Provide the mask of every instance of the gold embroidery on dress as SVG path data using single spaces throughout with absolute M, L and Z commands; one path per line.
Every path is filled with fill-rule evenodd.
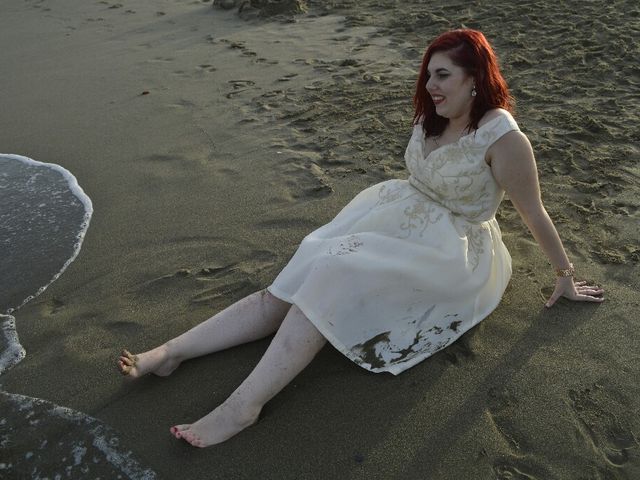
M 381 187 L 378 193 L 379 199 L 376 206 L 382 205 L 393 202 L 397 200 L 402 197 L 403 193 L 403 189 L 399 184 L 396 189 L 392 189 L 387 183 Z
M 479 225 L 479 226 L 468 224 L 465 229 L 465 233 L 467 238 L 467 260 L 471 265 L 474 272 L 479 264 L 481 254 L 484 253 L 483 231 L 487 231 L 485 225 Z
M 405 238 L 409 238 L 414 230 L 421 228 L 419 235 L 422 236 L 429 225 L 437 223 L 443 216 L 441 209 L 440 209 L 430 201 L 426 200 L 420 200 L 415 202 L 412 206 L 405 208 L 404 213 L 407 221 L 401 224 L 400 229 L 407 232 Z
M 447 209 L 476 223 L 492 219 L 502 198 L 501 190 L 493 178 L 490 168 L 484 161 L 484 156 L 489 146 L 510 127 L 507 117 L 501 116 L 491 121 L 472 134 L 462 138 L 457 142 L 439 148 L 424 156 L 424 140 L 421 127 L 417 127 L 406 151 L 405 158 L 410 175 L 410 183 L 424 194 Z

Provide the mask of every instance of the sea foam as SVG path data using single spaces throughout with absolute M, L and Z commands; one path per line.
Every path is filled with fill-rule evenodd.
M 129 450 L 120 445 L 120 440 L 115 431 L 97 419 L 81 412 L 57 405 L 42 399 L 0 391 L 0 424 L 0 448 L 2 452 L 0 463 L 0 478 L 25 478 L 40 479 L 65 478 L 93 478 L 141 480 L 154 480 L 158 477 L 153 470 L 143 467 Z
M 0 374 L 23 359 L 26 353 L 19 342 L 13 313 L 41 293 L 58 278 L 78 255 L 93 212 L 92 202 L 79 185 L 75 177 L 60 165 L 40 162 L 20 155 L 0 154 L 0 315 L 2 340 L 0 355 Z

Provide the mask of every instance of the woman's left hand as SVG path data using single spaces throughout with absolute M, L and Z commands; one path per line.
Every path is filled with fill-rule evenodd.
M 603 295 L 604 291 L 601 287 L 587 285 L 586 281 L 574 282 L 573 277 L 557 277 L 555 288 L 551 296 L 545 304 L 546 307 L 551 307 L 560 297 L 564 297 L 574 301 L 602 302 L 604 299 Z

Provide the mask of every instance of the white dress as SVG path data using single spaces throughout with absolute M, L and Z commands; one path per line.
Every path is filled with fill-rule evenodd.
M 389 372 L 396 375 L 449 345 L 496 308 L 511 276 L 511 258 L 503 242 L 495 214 L 504 194 L 496 182 L 484 157 L 488 148 L 507 132 L 520 129 L 508 111 L 501 111 L 499 115 L 456 142 L 438 148 L 425 157 L 425 146 L 422 125 L 416 125 L 406 150 L 405 159 L 410 175 L 409 180 L 389 180 L 370 187 L 358 194 L 332 221 L 309 234 L 301 243 L 296 253 L 268 289 L 275 296 L 298 307 L 333 346 L 359 365 L 373 372 Z

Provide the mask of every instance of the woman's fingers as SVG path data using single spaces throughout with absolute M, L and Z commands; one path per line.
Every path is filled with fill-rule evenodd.
M 575 288 L 578 290 L 602 290 L 602 288 L 596 285 L 581 285 Z
M 551 296 L 547 301 L 544 306 L 548 308 L 550 307 L 562 296 L 562 292 L 557 289 L 555 289 Z
M 601 290 L 588 290 L 586 291 L 582 291 L 578 293 L 581 295 L 593 296 L 597 297 L 602 296 L 604 292 Z
M 604 301 L 604 297 L 600 296 L 584 295 L 578 295 L 575 300 L 579 301 L 600 302 Z
M 605 290 L 596 285 L 587 285 L 587 281 L 575 282 L 576 290 L 577 294 L 575 300 L 579 301 L 600 302 L 604 300 L 603 294 Z
M 605 290 L 597 286 L 583 285 L 581 285 L 576 287 L 576 291 L 580 294 L 592 296 L 599 296 L 603 294 Z

